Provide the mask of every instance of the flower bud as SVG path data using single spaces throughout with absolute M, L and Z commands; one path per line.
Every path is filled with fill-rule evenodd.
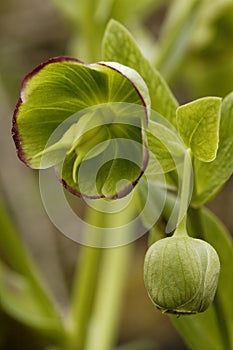
M 220 264 L 218 256 L 214 248 L 209 244 L 203 240 L 191 238 L 186 235 L 176 236 L 176 235 L 158 241 L 151 246 L 147 252 L 145 259 L 144 272 L 144 279 L 146 288 L 153 303 L 163 312 L 178 314 L 193 314 L 205 311 L 213 301 L 217 286 L 220 269 Z

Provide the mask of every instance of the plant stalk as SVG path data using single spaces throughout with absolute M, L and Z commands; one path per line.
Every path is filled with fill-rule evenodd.
M 121 247 L 106 249 L 103 258 L 103 265 L 101 271 L 99 283 L 92 317 L 90 321 L 90 325 L 85 350 L 109 350 L 113 348 L 116 336 L 118 326 L 125 286 L 126 279 L 128 275 L 128 270 L 130 258 L 132 250 L 132 244 Z
M 94 247 L 86 246 L 80 246 L 80 257 L 77 261 L 77 264 L 73 282 L 70 312 L 67 319 L 67 326 L 68 340 L 66 348 L 71 350 L 75 349 L 80 350 L 84 349 L 85 340 L 93 304 L 93 301 L 97 284 L 98 283 L 100 263 L 103 255 L 103 249 Z M 97 228 L 103 224 L 104 217 L 102 212 L 91 208 L 87 208 L 86 221 L 93 226 L 88 228 L 86 235 L 91 234 L 90 230 L 95 231 L 95 226 Z M 96 239 L 96 245 L 98 245 L 98 236 Z
M 133 244 L 128 244 L 123 246 L 112 248 L 108 248 L 104 250 L 98 286 L 96 294 L 94 306 L 86 341 L 85 350 L 109 350 L 113 348 L 117 332 L 121 311 L 122 301 L 124 294 L 125 286 L 128 275 L 129 266 Z M 119 227 L 119 231 L 123 231 L 130 241 L 133 236 L 133 232 L 130 232 L 128 226 L 123 224 L 125 221 L 125 217 L 130 220 L 135 208 L 131 205 L 129 210 L 120 211 L 114 215 L 110 215 L 107 219 L 111 224 L 112 227 Z M 132 225 L 131 230 L 133 231 Z
M 187 149 L 184 156 L 184 161 L 181 169 L 179 169 L 180 176 L 178 177 L 182 178 L 181 183 L 181 187 L 179 191 L 178 197 L 172 211 L 169 210 L 167 214 L 169 214 L 166 219 L 168 221 L 167 226 L 167 230 L 170 232 L 174 227 L 174 218 L 177 217 L 176 222 L 176 229 L 175 234 L 183 234 L 186 230 L 186 220 L 187 212 L 191 198 L 193 185 L 192 180 L 193 176 L 192 175 L 192 166 L 191 153 L 190 149 Z M 177 215 L 177 208 L 178 210 L 178 218 Z M 168 195 L 167 198 L 168 200 Z
M 161 73 L 168 83 L 176 72 L 189 48 L 193 32 L 195 29 L 201 12 L 202 0 L 193 0 L 185 2 L 181 0 L 176 0 L 171 5 L 164 25 L 161 34 L 161 38 L 158 44 L 158 52 L 155 61 L 155 66 Z

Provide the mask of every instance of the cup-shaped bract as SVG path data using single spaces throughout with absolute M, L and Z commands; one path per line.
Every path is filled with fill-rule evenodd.
M 220 269 L 220 264 L 218 256 L 214 248 L 209 244 L 202 240 L 189 237 L 186 235 L 182 236 L 174 236 L 165 238 L 158 241 L 151 246 L 146 253 L 144 269 L 144 279 L 146 288 L 153 303 L 164 313 L 183 314 L 194 314 L 205 311 L 210 305 L 214 298 L 217 286 Z
M 37 169 L 55 166 L 62 183 L 72 193 L 92 198 L 98 198 L 102 197 L 115 198 L 125 195 L 132 189 L 142 175 L 147 163 L 146 139 L 144 129 L 147 124 L 150 108 L 149 94 L 145 83 L 138 73 L 131 68 L 112 62 L 101 62 L 90 64 L 86 64 L 69 57 L 56 57 L 42 64 L 26 76 L 23 82 L 20 96 L 14 114 L 12 131 L 19 158 L 30 167 Z M 136 161 L 130 156 L 137 153 Z M 80 165 L 85 162 L 82 168 L 79 176 Z M 130 151 L 128 139 L 132 141 Z M 122 140 L 126 140 L 125 144 Z

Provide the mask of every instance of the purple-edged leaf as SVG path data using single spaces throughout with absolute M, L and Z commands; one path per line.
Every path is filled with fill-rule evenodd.
M 45 62 L 38 67 L 24 79 L 20 97 L 15 110 L 13 122 L 13 136 L 18 152 L 19 158 L 29 166 L 36 169 L 45 168 L 59 164 L 58 171 L 65 187 L 75 194 L 82 194 L 89 197 L 118 197 L 120 193 L 126 193 L 138 180 L 141 175 L 146 163 L 146 153 L 143 148 L 145 143 L 143 129 L 147 123 L 150 106 L 150 102 L 147 88 L 143 80 L 137 72 L 130 68 L 114 62 L 102 62 L 91 64 L 85 64 L 75 59 L 67 57 L 58 57 Z M 85 178 L 85 184 L 79 185 L 82 178 L 78 173 L 83 162 L 88 162 L 88 172 L 95 173 L 98 165 L 99 174 L 95 179 L 88 173 Z M 128 142 L 121 142 L 120 151 L 117 139 L 132 140 L 135 146 L 121 145 Z M 106 160 L 106 153 L 111 159 L 107 159 L 107 165 L 101 164 L 96 164 L 96 159 Z M 136 159 L 131 158 L 136 151 Z

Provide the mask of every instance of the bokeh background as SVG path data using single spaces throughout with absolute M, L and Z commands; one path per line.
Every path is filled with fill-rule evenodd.
M 168 81 L 175 95 L 182 104 L 196 98 L 208 95 L 224 96 L 233 89 L 233 1 L 218 0 L 206 1 L 166 1 L 146 0 L 140 1 L 124 0 L 112 1 L 68 0 L 64 1 L 54 0 L 0 0 L 0 191 L 0 195 L 9 214 L 18 229 L 20 236 L 41 270 L 49 288 L 63 309 L 68 305 L 71 282 L 79 250 L 79 245 L 69 240 L 56 230 L 47 216 L 41 202 L 38 184 L 38 174 L 21 164 L 17 157 L 11 135 L 11 123 L 14 107 L 18 98 L 21 82 L 24 76 L 37 65 L 51 57 L 70 54 L 84 61 L 100 60 L 100 42 L 108 19 L 113 17 L 123 22 L 133 33 L 146 56 L 155 64 Z M 143 237 L 137 241 L 126 289 L 118 339 L 119 344 L 132 340 L 143 339 L 153 339 L 161 350 L 179 349 L 185 350 L 186 346 L 171 324 L 167 316 L 163 315 L 154 308 L 148 298 L 143 284 L 142 273 L 144 254 L 147 248 L 147 238 Z M 0 350 L 45 349 L 45 343 L 37 333 L 23 326 L 0 310 Z M 209 206 L 224 223 L 232 234 L 233 230 L 232 212 L 233 202 L 233 183 L 231 178 L 222 191 Z M 171 49 L 168 42 L 174 33 L 173 28 L 181 31 L 179 42 Z M 170 61 L 163 62 L 162 58 L 170 48 Z

